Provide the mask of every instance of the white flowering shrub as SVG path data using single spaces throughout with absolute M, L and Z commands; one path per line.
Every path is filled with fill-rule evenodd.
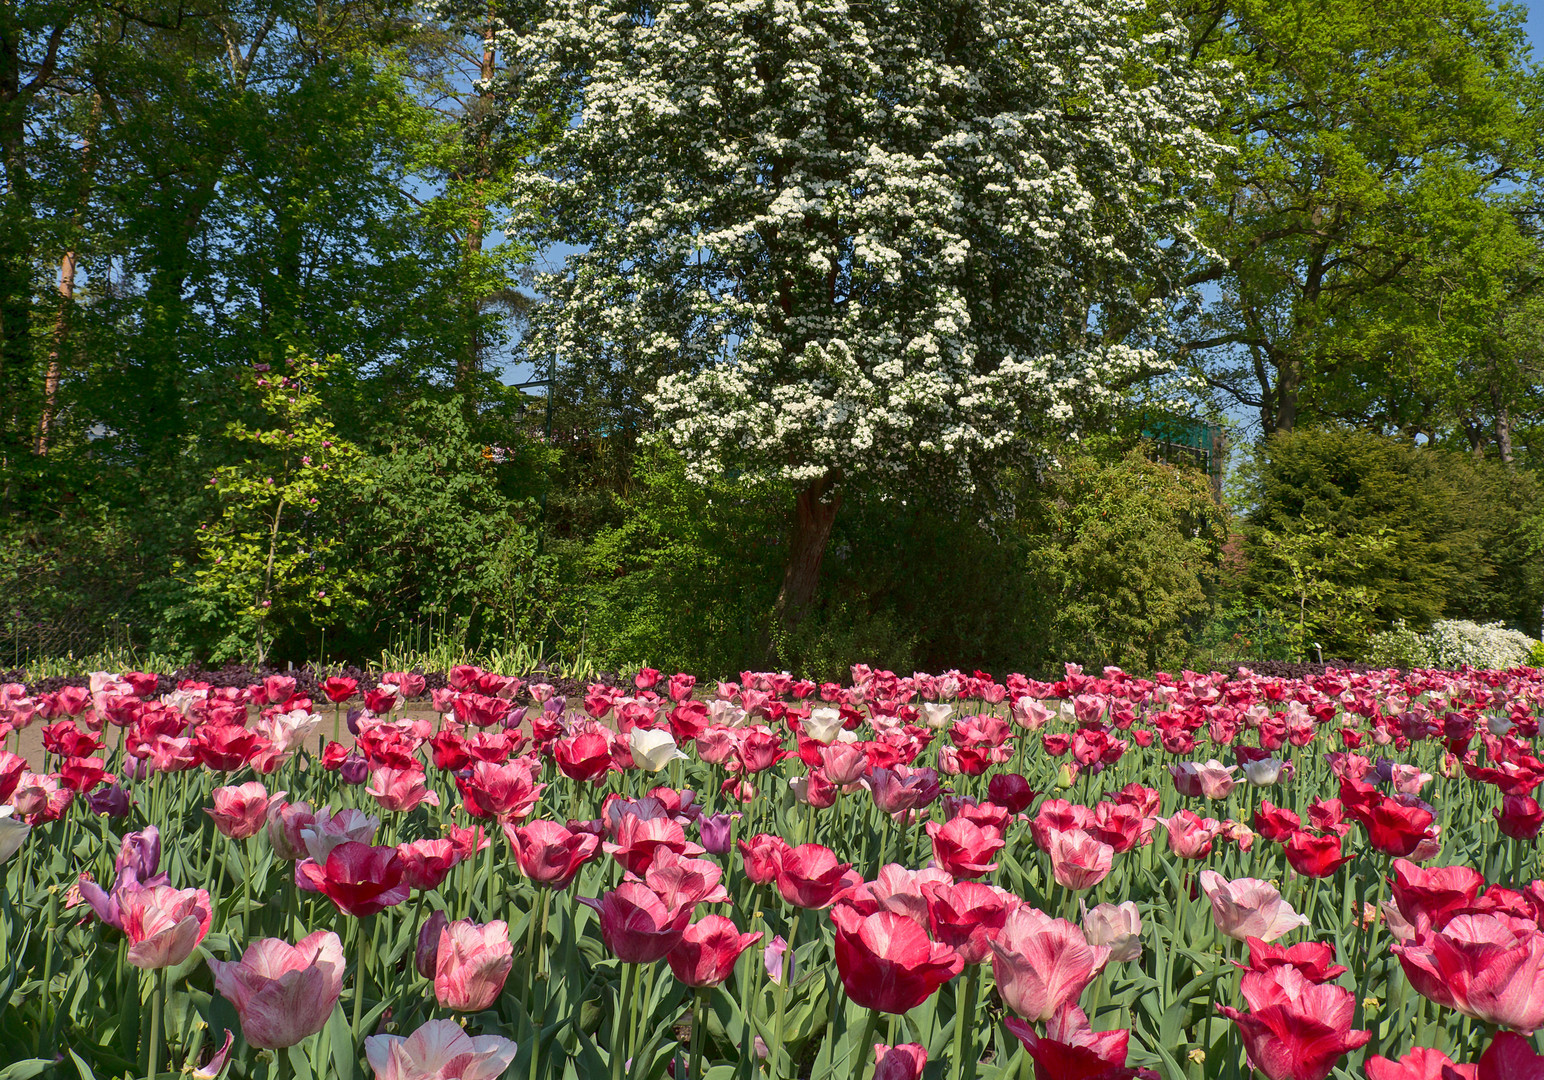
M 1202 129 L 1215 111 L 1214 77 L 1191 68 L 1182 27 L 1135 1 L 987 0 L 967 6 L 930 0 L 660 0 L 546 0 L 546 18 L 515 41 L 520 77 L 538 102 L 569 94 L 574 119 L 537 155 L 521 194 L 543 221 L 539 239 L 579 249 L 538 285 L 553 300 L 535 315 L 527 347 L 584 370 L 590 385 L 641 384 L 658 433 L 684 453 L 697 479 L 723 473 L 794 482 L 824 501 L 845 478 L 969 488 L 985 456 L 1028 451 L 1037 437 L 1071 429 L 1079 415 L 1112 404 L 1137 374 L 1154 365 L 1155 297 L 1178 297 L 1181 265 L 1195 249 L 1187 187 L 1205 178 L 1220 146 Z
M 1366 663 L 1381 667 L 1410 669 L 1427 668 L 1433 666 L 1428 636 L 1408 627 L 1402 619 L 1396 621 L 1390 630 L 1371 634 L 1363 654 L 1363 659 Z
M 1501 623 L 1479 624 L 1465 620 L 1442 620 L 1433 624 L 1432 629 L 1424 636 L 1432 667 L 1453 670 L 1465 666 L 1492 669 L 1508 669 L 1528 664 L 1533 649 L 1538 643 L 1527 635 L 1507 628 Z

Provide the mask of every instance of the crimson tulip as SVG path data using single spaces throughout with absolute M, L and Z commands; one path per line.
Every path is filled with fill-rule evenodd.
M 860 884 L 863 879 L 846 863 L 841 863 L 831 849 L 815 844 L 805 844 L 780 852 L 775 880 L 779 892 L 788 903 L 798 908 L 821 909 L 828 907 L 845 893 Z
M 1367 1043 L 1372 1032 L 1350 1028 L 1355 1006 L 1353 993 L 1337 985 L 1311 983 L 1294 967 L 1286 966 L 1267 972 L 1247 972 L 1241 981 L 1241 993 L 1249 1008 L 1247 1013 L 1222 1004 L 1216 1008 L 1238 1026 L 1250 1065 L 1270 1080 L 1324 1080 L 1344 1054 Z
M 759 834 L 748 840 L 739 840 L 737 845 L 741 853 L 745 872 L 748 879 L 757 884 L 765 884 L 777 880 L 779 861 L 783 854 L 790 850 L 790 845 L 779 836 L 768 834 Z
M 1365 1072 L 1368 1080 L 1477 1080 L 1479 1066 L 1475 1064 L 1458 1065 L 1435 1048 L 1415 1047 L 1397 1061 L 1380 1056 L 1374 1056 L 1368 1059 L 1365 1065 Z
M 374 846 L 350 840 L 333 847 L 322 863 L 310 857 L 296 864 L 295 881 L 301 890 L 324 893 L 346 915 L 365 917 L 400 903 L 410 895 L 410 885 L 404 880 L 404 866 L 396 848 Z
M 1005 1018 L 1004 1026 L 1017 1037 L 1034 1062 L 1036 1080 L 1127 1080 L 1137 1074 L 1137 1070 L 1125 1067 L 1129 1038 L 1128 1030 L 1093 1032 L 1085 1014 L 1072 1002 L 1067 1002 L 1047 1021 L 1045 1035 L 1038 1035 L 1030 1024 L 1016 1017 Z
M 679 941 L 665 957 L 679 982 L 692 987 L 718 986 L 727 979 L 743 951 L 763 938 L 762 932 L 741 933 L 731 920 L 723 916 L 712 914 L 685 928 Z
M 1256 936 L 1249 936 L 1245 938 L 1248 949 L 1248 965 L 1236 965 L 1258 972 L 1268 972 L 1276 968 L 1287 966 L 1293 967 L 1312 983 L 1323 983 L 1336 979 L 1348 969 L 1335 963 L 1335 946 L 1327 943 L 1303 942 L 1287 947 L 1271 944 Z
M 518 827 L 510 823 L 503 824 L 505 835 L 514 851 L 520 871 L 534 884 L 551 889 L 566 889 L 584 865 L 597 854 L 601 841 L 596 834 L 571 829 L 550 820 L 540 819 Z
M 846 903 L 835 906 L 830 914 L 836 929 L 835 957 L 839 975 L 850 1000 L 862 1007 L 898 1015 L 918 1006 L 963 969 L 963 962 L 956 950 L 930 940 L 924 930 L 910 919 L 884 910 L 865 916 Z
M 997 887 L 971 881 L 931 885 L 925 888 L 929 926 L 935 939 L 955 949 L 965 964 L 979 964 L 991 957 L 991 942 L 998 937 L 1010 912 L 1023 903 L 1019 898 Z
M 643 883 L 625 881 L 599 898 L 578 898 L 599 913 L 602 936 L 609 950 L 623 963 L 652 963 L 665 957 L 679 942 L 692 914 L 691 908 L 669 909 L 659 897 Z
M 1534 919 L 1502 914 L 1459 914 L 1437 930 L 1417 925 L 1415 939 L 1396 943 L 1392 946 L 1412 986 L 1428 999 L 1483 1021 L 1529 1033 L 1544 1025 L 1544 934 Z
M 939 867 L 958 879 L 982 878 L 997 868 L 997 864 L 989 860 L 1006 845 L 1001 832 L 994 828 L 982 826 L 961 815 L 943 823 L 927 822 L 925 830 L 932 841 L 934 861 Z
M 1544 810 L 1536 800 L 1526 795 L 1504 795 L 1501 808 L 1492 811 L 1502 834 L 1515 839 L 1530 840 L 1536 838 L 1544 826 Z

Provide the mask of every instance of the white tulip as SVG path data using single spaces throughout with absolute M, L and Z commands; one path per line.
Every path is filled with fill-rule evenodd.
M 1277 783 L 1280 778 L 1286 763 L 1281 760 L 1273 758 L 1266 758 L 1244 763 L 1243 770 L 1249 782 L 1256 786 L 1265 786 Z
M 818 742 L 828 744 L 837 738 L 842 730 L 842 719 L 840 711 L 834 708 L 814 708 L 802 725 L 805 733 L 812 739 Z
M 937 729 L 942 729 L 948 725 L 953 713 L 953 706 L 946 703 L 922 703 L 920 708 L 925 721 L 928 726 Z
M 630 735 L 630 748 L 634 762 L 639 768 L 652 773 L 660 772 L 673 761 L 687 759 L 687 755 L 680 751 L 669 731 L 662 729 L 635 729 Z

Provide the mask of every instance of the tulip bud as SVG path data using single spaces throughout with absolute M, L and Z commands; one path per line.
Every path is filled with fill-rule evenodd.
M 432 980 L 435 976 L 441 931 L 448 925 L 448 919 L 444 911 L 436 910 L 425 921 L 420 930 L 415 955 L 415 968 L 422 977 Z
M 720 855 L 728 853 L 731 847 L 732 819 L 731 814 L 720 813 L 699 820 L 700 841 L 706 853 Z

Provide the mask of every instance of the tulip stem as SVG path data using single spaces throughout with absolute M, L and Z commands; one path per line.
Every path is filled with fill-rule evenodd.
M 622 964 L 622 970 L 618 1004 L 614 1019 L 610 1063 L 612 1080 L 622 1080 L 626 1051 L 624 1047 L 624 1020 L 636 1007 L 636 1003 L 631 1000 L 635 992 L 638 964 Z
M 163 979 L 164 973 L 163 969 L 155 969 L 151 976 L 151 1007 L 147 1070 L 147 1080 L 155 1080 L 159 1070 L 159 1055 L 162 1032 L 162 1000 L 164 989 Z
M 779 1056 L 784 1051 L 785 1018 L 787 1001 L 795 968 L 794 951 L 802 910 L 795 908 L 789 926 L 781 973 L 774 1031 L 774 1041 L 768 1048 L 769 1075 L 774 1078 L 781 1076 L 781 1062 Z
M 879 1010 L 870 1008 L 862 1034 L 854 1049 L 855 1063 L 851 1080 L 863 1080 L 868 1063 L 873 1056 L 874 1037 L 879 1025 Z
M 974 1080 L 978 1055 L 972 1035 L 976 1023 L 975 1010 L 979 984 L 981 964 L 977 963 L 967 966 L 963 988 L 958 1004 L 955 1020 L 954 1058 L 951 1068 L 952 1080 Z
M 367 929 L 368 918 L 356 919 L 356 985 L 353 1003 L 352 1028 L 355 1034 L 356 1042 L 362 1042 L 364 1035 L 361 1029 L 362 1023 L 366 976 L 366 967 L 365 963 L 368 938 Z
M 496 845 L 492 840 L 490 830 L 490 839 L 486 849 L 485 866 L 487 875 L 486 888 L 486 903 L 485 920 L 490 921 L 496 918 L 494 911 L 495 882 L 494 851 Z
M 688 1068 L 688 1080 L 701 1080 L 701 1063 L 704 1034 L 706 996 L 708 992 L 706 988 L 699 987 L 694 990 L 694 1005 L 690 1038 L 690 1056 Z

